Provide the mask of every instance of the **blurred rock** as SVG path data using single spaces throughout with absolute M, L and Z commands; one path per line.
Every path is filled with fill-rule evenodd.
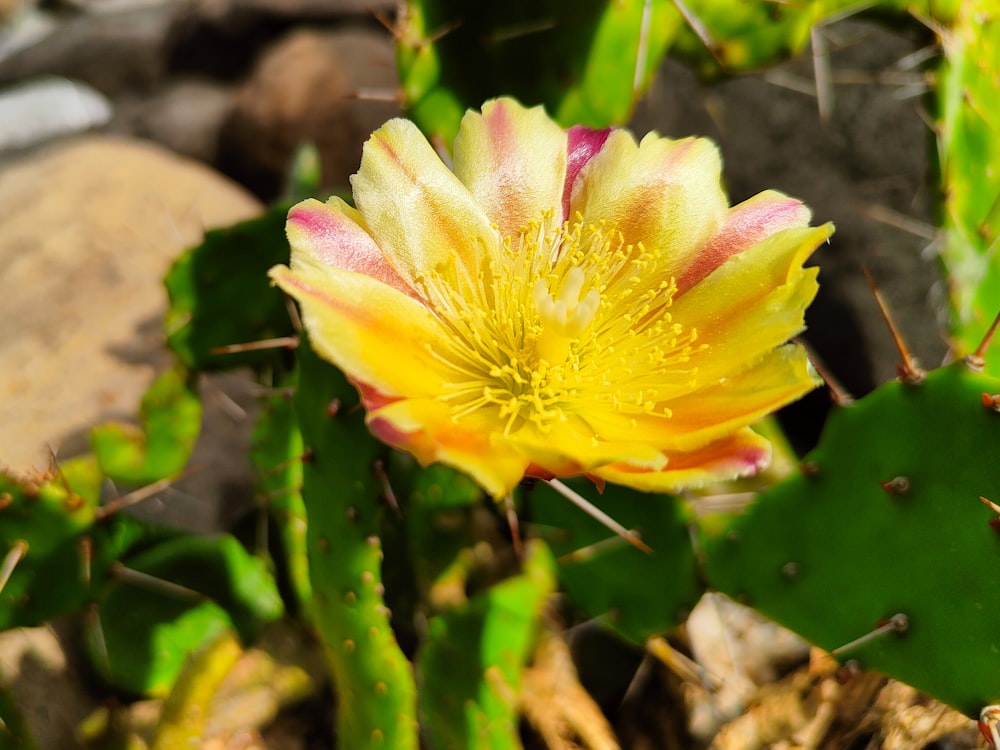
M 267 200 L 277 195 L 284 181 L 290 160 L 297 146 L 306 141 L 314 142 L 321 154 L 323 185 L 330 188 L 347 186 L 348 177 L 358 169 L 362 145 L 372 131 L 399 112 L 398 103 L 357 99 L 358 91 L 381 91 L 392 96 L 396 86 L 393 45 L 389 34 L 358 29 L 326 32 L 306 30 L 292 32 L 263 56 L 250 79 L 240 92 L 237 107 L 223 131 L 220 168 Z
M 205 80 L 182 80 L 168 83 L 149 96 L 126 97 L 120 100 L 110 129 L 116 133 L 130 135 L 154 141 L 180 155 L 212 165 L 217 160 L 220 130 L 234 108 L 236 92 L 234 86 Z
M 5 687 L 11 691 L 37 747 L 42 749 L 78 747 L 74 737 L 77 724 L 94 708 L 96 702 L 87 688 L 84 671 L 67 646 L 76 642 L 80 636 L 74 623 L 67 617 L 36 628 L 16 628 L 0 633 L 0 677 Z
M 4 91 L 0 91 L 0 153 L 26 147 L 58 136 L 78 133 L 106 123 L 111 119 L 111 103 L 91 87 L 62 78 L 47 77 L 33 80 Z
M 256 215 L 262 206 L 242 189 L 204 167 L 179 158 L 159 148 L 129 140 L 94 136 L 52 147 L 7 166 L 0 174 L 0 343 L 0 424 L 0 462 L 21 472 L 48 465 L 46 445 L 58 448 L 62 439 L 81 432 L 98 421 L 113 417 L 132 418 L 157 366 L 170 361 L 164 349 L 160 321 L 166 302 L 161 279 L 170 263 L 185 248 L 199 241 L 206 228 L 229 224 Z
M 346 23 L 365 24 L 373 28 L 377 27 L 375 14 L 391 17 L 396 2 L 392 0 L 199 0 L 181 17 L 172 32 L 170 69 L 179 72 L 196 72 L 230 80 L 249 71 L 261 48 L 275 41 L 294 27 L 309 24 L 324 26 Z
M 157 3 L 106 14 L 80 13 L 59 24 L 46 36 L 34 44 L 22 48 L 0 61 L 0 84 L 18 81 L 44 75 L 56 75 L 84 82 L 111 98 L 131 89 L 149 90 L 161 81 L 165 73 L 168 56 L 168 33 L 175 19 L 188 5 L 187 0 L 162 0 Z

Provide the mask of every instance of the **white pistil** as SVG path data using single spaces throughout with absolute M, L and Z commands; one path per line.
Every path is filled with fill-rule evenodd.
M 578 267 L 572 267 L 565 275 L 562 286 L 557 297 L 553 298 L 545 279 L 537 279 L 532 290 L 532 295 L 542 328 L 536 344 L 536 350 L 540 359 L 544 359 L 551 365 L 559 365 L 566 361 L 571 343 L 583 333 L 593 320 L 601 302 L 601 295 L 597 289 L 591 289 L 581 297 L 581 293 L 587 280 L 584 271 Z

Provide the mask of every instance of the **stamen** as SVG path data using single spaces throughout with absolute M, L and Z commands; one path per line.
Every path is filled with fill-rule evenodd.
M 697 332 L 672 319 L 669 309 L 677 290 L 674 281 L 658 274 L 658 256 L 640 244 L 627 245 L 617 227 L 603 223 L 585 225 L 580 218 L 555 226 L 552 216 L 544 216 L 514 237 L 500 238 L 494 251 L 500 256 L 474 278 L 465 270 L 439 268 L 418 281 L 419 290 L 451 335 L 452 345 L 431 348 L 430 355 L 457 374 L 441 397 L 457 422 L 481 410 L 492 410 L 509 436 L 528 424 L 545 434 L 574 414 L 583 416 L 596 406 L 621 412 L 671 418 L 667 402 L 697 387 L 696 356 L 707 348 L 697 342 Z

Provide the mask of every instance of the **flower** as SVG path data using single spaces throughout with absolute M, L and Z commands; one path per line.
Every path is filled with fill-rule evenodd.
M 497 99 L 465 114 L 454 147 L 454 167 L 449 169 L 411 121 L 392 119 L 370 137 L 352 184 L 356 210 L 339 199 L 303 201 L 287 217 L 292 266 L 272 268 L 271 279 L 299 302 L 312 347 L 346 373 L 359 390 L 372 433 L 426 463 L 439 461 L 465 471 L 497 498 L 511 491 L 525 475 L 546 478 L 581 474 L 649 491 L 670 492 L 715 480 L 753 474 L 769 461 L 771 446 L 748 425 L 814 388 L 817 383 L 802 347 L 785 342 L 803 329 L 804 310 L 817 292 L 816 268 L 802 268 L 807 256 L 832 233 L 832 226 L 809 227 L 810 212 L 801 202 L 769 190 L 731 208 L 720 184 L 720 160 L 715 145 L 702 138 L 671 140 L 651 133 L 637 143 L 629 131 L 558 127 L 540 107 L 528 109 L 510 99 Z

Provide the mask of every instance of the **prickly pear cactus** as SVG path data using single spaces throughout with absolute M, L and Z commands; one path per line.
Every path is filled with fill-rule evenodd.
M 1000 496 L 1000 414 L 997 409 L 1000 380 L 977 372 L 960 362 L 928 374 L 922 383 L 888 383 L 863 399 L 832 414 L 817 448 L 806 457 L 798 474 L 759 496 L 747 514 L 706 524 L 705 551 L 710 582 L 724 592 L 752 606 L 838 656 L 892 675 L 976 717 L 983 705 L 1000 701 L 1000 650 L 996 645 L 1000 614 L 1000 517 L 979 499 Z
M 383 458 L 387 450 L 366 431 L 356 391 L 337 370 L 322 361 L 305 346 L 298 351 L 299 375 L 294 403 L 308 457 L 303 469 L 303 492 L 308 518 L 308 563 L 313 594 L 312 615 L 334 679 L 338 701 L 337 735 L 340 747 L 417 748 L 416 688 L 410 664 L 397 643 L 383 595 L 380 520 L 383 490 L 375 477 L 375 462 Z
M 441 143 L 452 143 L 465 110 L 499 94 L 513 94 L 527 104 L 545 104 L 549 112 L 564 125 L 581 124 L 600 126 L 626 121 L 639 95 L 649 83 L 671 35 L 682 22 L 666 0 L 568 3 L 551 0 L 537 3 L 478 3 L 467 0 L 416 0 L 404 4 L 396 29 L 398 66 L 407 113 L 429 136 Z
M 141 426 L 124 423 L 109 423 L 96 426 L 91 433 L 91 445 L 103 473 L 114 481 L 136 486 L 148 484 L 179 474 L 185 467 L 200 431 L 202 407 L 193 378 L 180 368 L 173 368 L 160 375 L 143 396 L 139 415 Z
M 465 748 L 520 748 L 518 727 L 522 673 L 535 641 L 544 604 L 555 587 L 555 567 L 553 558 L 543 542 L 532 541 L 525 551 L 523 571 L 429 618 L 427 636 L 418 660 L 418 671 L 421 687 L 419 702 L 422 724 L 432 747 Z
M 227 228 L 209 231 L 201 244 L 182 254 L 174 263 L 165 279 L 170 304 L 165 322 L 168 344 L 184 365 L 193 370 L 209 370 L 242 366 L 280 369 L 288 359 L 286 350 L 272 346 L 241 345 L 291 336 L 293 332 L 284 296 L 269 284 L 266 273 L 271 266 L 287 259 L 287 244 L 283 235 L 287 206 L 278 205 L 262 216 Z
M 538 483 L 530 493 L 530 518 L 538 533 L 548 540 L 559 560 L 559 578 L 573 605 L 592 617 L 600 618 L 605 624 L 628 640 L 641 646 L 648 638 L 668 631 L 684 620 L 704 590 L 690 541 L 689 525 L 691 521 L 683 505 L 672 497 L 651 495 L 609 484 L 599 496 L 590 482 L 576 482 L 575 486 L 593 503 L 627 528 L 639 531 L 653 552 L 648 554 L 628 544 L 543 483 Z M 636 586 L 637 581 L 646 581 L 652 585 Z
M 995 251 L 1000 232 L 1000 142 L 996 135 L 1000 126 L 1000 102 L 996 96 L 1000 66 L 1000 9 L 988 0 L 961 3 L 954 25 L 941 31 L 943 62 L 937 74 L 938 145 L 941 176 L 942 259 L 948 276 L 952 313 L 952 328 L 958 350 L 967 353 L 981 339 L 1000 305 L 1000 256 Z M 986 365 L 991 374 L 1000 375 L 1000 358 L 995 358 Z

